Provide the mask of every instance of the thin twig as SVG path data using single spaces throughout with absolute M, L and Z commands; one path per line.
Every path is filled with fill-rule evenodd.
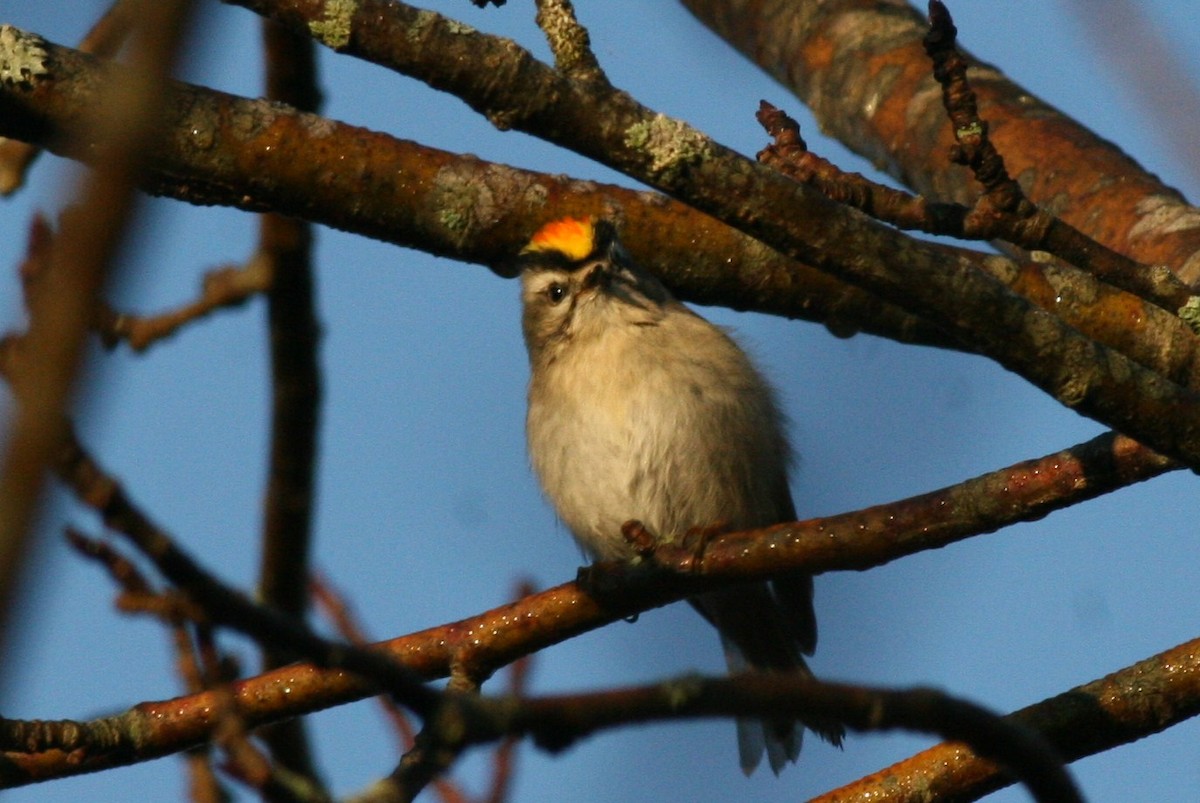
M 930 29 L 923 42 L 934 66 L 934 76 L 942 87 L 943 103 L 952 123 L 957 144 L 952 153 L 952 161 L 968 166 L 984 189 L 984 194 L 967 213 L 963 228 L 991 239 L 1003 239 L 1028 250 L 1044 251 L 1091 272 L 1108 282 L 1175 312 L 1187 304 L 1192 295 L 1187 285 L 1167 269 L 1142 265 L 1108 248 L 1031 202 L 1007 170 L 1003 159 L 988 135 L 988 123 L 980 118 L 975 94 L 967 78 L 968 62 L 956 47 L 957 32 L 948 10 L 940 0 L 931 0 L 929 4 Z
M 325 578 L 315 577 L 310 582 L 310 592 L 316 603 L 333 624 L 337 633 L 349 643 L 362 647 L 368 646 L 370 640 L 345 598 L 335 590 Z M 416 731 L 402 709 L 389 696 L 377 695 L 377 700 L 398 738 L 398 743 L 402 752 L 409 751 L 415 742 Z M 464 803 L 466 798 L 456 784 L 446 777 L 439 777 L 433 780 L 433 788 L 443 803 Z M 390 776 L 377 783 L 370 793 L 373 799 L 384 794 L 383 785 L 391 788 L 390 794 L 397 798 L 401 797 L 398 789 Z
M 349 643 L 362 647 L 368 646 L 371 642 L 345 598 L 323 577 L 315 577 L 310 580 L 310 592 L 319 609 L 333 625 L 336 632 Z M 400 707 L 389 696 L 379 695 L 377 699 L 385 715 L 398 738 L 398 744 L 403 751 L 409 749 L 415 740 L 416 731 Z
M 132 561 L 107 542 L 86 536 L 74 528 L 67 528 L 66 535 L 68 542 L 79 554 L 102 565 L 122 590 L 117 602 L 119 610 L 154 615 L 169 628 L 178 671 L 188 693 L 195 694 L 210 688 L 197 655 L 197 649 L 188 628 L 188 622 L 203 623 L 205 619 L 203 612 L 178 592 L 156 592 Z M 198 803 L 226 803 L 230 799 L 213 770 L 211 751 L 206 743 L 187 751 L 186 762 L 189 780 L 189 799 Z M 65 734 L 57 738 L 65 740 Z
M 106 304 L 100 305 L 93 325 L 107 347 L 113 347 L 123 339 L 134 351 L 143 352 L 151 346 L 172 336 L 186 325 L 205 318 L 216 310 L 238 306 L 266 290 L 270 283 L 272 274 L 269 262 L 257 254 L 243 266 L 227 265 L 212 270 L 205 274 L 199 298 L 176 309 L 154 315 L 140 316 L 114 310 Z

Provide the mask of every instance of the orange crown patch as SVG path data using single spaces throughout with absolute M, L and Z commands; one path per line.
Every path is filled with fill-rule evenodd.
M 594 226 L 590 219 L 577 219 L 568 217 L 545 224 L 533 236 L 528 244 L 522 249 L 522 253 L 556 251 L 565 255 L 571 261 L 582 260 L 592 252 L 594 245 Z

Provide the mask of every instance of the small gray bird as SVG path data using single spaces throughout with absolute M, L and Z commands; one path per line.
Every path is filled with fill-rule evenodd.
M 621 531 L 625 521 L 639 520 L 656 539 L 672 542 L 692 530 L 723 524 L 734 529 L 749 529 L 796 519 L 787 478 L 791 455 L 774 392 L 739 346 L 726 333 L 678 302 L 658 279 L 633 264 L 609 221 L 565 219 L 546 224 L 520 253 L 524 337 L 531 365 L 527 422 L 528 452 L 544 491 L 583 549 L 597 560 L 632 559 L 634 550 Z M 809 671 L 801 655 L 813 653 L 817 636 L 810 575 L 796 573 L 767 583 L 748 584 L 698 596 L 689 601 L 719 632 L 730 670 Z M 800 753 L 802 730 L 798 722 L 745 720 L 738 721 L 739 755 L 744 773 L 753 772 L 765 750 L 774 773 Z M 831 743 L 840 744 L 843 729 L 827 723 L 804 723 Z

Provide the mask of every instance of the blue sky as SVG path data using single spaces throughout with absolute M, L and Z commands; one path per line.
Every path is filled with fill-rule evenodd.
M 396 635 L 477 613 L 505 601 L 520 576 L 546 586 L 571 578 L 582 558 L 541 497 L 526 465 L 522 428 L 527 367 L 519 330 L 516 285 L 486 271 L 321 228 L 317 252 L 326 395 L 316 527 L 315 565 L 346 591 L 376 637 Z M 1178 472 L 1045 519 L 865 573 L 826 575 L 816 581 L 821 640 L 813 668 L 832 679 L 898 686 L 934 685 L 1003 711 L 1021 707 L 1193 638 L 1200 611 L 1194 542 L 1197 478 Z M 801 515 L 831 514 L 919 493 L 1088 439 L 1102 429 L 1047 399 L 1024 381 L 985 360 L 862 336 L 840 341 L 816 325 L 708 308 L 703 314 L 732 327 L 780 387 L 801 458 L 793 489 Z M 263 305 L 258 301 L 199 323 L 141 356 L 93 350 L 90 407 L 80 415 L 81 435 L 146 508 L 228 581 L 249 588 L 255 575 L 268 408 Z M 1192 198 L 1198 197 L 1191 120 L 1161 115 L 1195 107 L 1186 95 L 1157 103 L 1137 80 L 1140 59 L 1123 47 L 1113 2 L 950 2 L 964 45 L 1043 98 L 1078 117 Z M 87 718 L 179 693 L 165 639 L 156 624 L 114 614 L 108 578 L 69 553 L 58 536 L 65 523 L 95 524 L 58 494 L 43 519 L 31 586 L 17 614 L 24 628 L 8 667 L 6 717 Z M 738 770 L 730 722 L 635 728 L 587 740 L 558 758 L 522 748 L 514 800 L 796 800 L 849 781 L 932 743 L 922 736 L 851 736 L 842 752 L 810 739 L 797 767 L 744 779 Z M 870 166 L 820 136 L 788 93 L 719 41 L 676 3 L 577 3 L 609 78 L 650 107 L 687 120 L 726 144 L 751 155 L 766 142 L 753 114 L 761 97 L 798 114 L 812 148 L 846 168 L 870 173 Z M 521 134 L 498 132 L 455 99 L 385 70 L 323 52 L 321 62 L 328 117 L 517 166 L 630 185 L 622 176 Z M 715 634 L 684 605 L 676 605 L 559 645 L 536 658 L 533 691 L 581 690 L 723 668 Z M 248 256 L 257 235 L 253 216 L 157 200 L 147 203 L 112 297 L 120 308 L 149 313 L 193 298 L 203 270 Z M 1197 723 L 1072 766 L 1090 800 L 1184 799 L 1200 791 Z M 183 77 L 244 96 L 261 93 L 256 19 L 243 10 L 206 3 Z M 394 742 L 370 702 L 315 715 L 322 767 L 340 795 L 360 788 L 393 767 Z M 61 159 L 43 158 L 21 196 L 5 202 L 0 249 L 0 329 L 21 321 L 15 272 L 31 210 L 57 210 L 76 171 Z M 7 801 L 118 800 L 153 789 L 153 800 L 184 797 L 180 763 L 172 757 L 142 766 L 10 792 Z M 1137 4 L 1193 93 L 1200 74 L 1200 15 L 1190 3 L 1162 1 Z M 3 0 L 0 18 L 65 44 L 77 41 L 104 4 Z M 529 2 L 479 11 L 463 0 L 425 4 L 546 55 Z M 459 773 L 477 788 L 487 761 L 470 755 Z M 253 666 L 253 647 L 230 637 L 224 642 Z M 1025 792 L 1009 790 L 991 799 L 1024 800 Z

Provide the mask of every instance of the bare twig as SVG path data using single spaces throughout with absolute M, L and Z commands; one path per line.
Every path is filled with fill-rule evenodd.
M 204 278 L 200 297 L 194 301 L 171 311 L 149 316 L 138 316 L 115 311 L 105 304 L 100 304 L 94 325 L 106 345 L 112 347 L 122 340 L 127 341 L 133 350 L 140 352 L 171 336 L 186 325 L 206 317 L 216 310 L 240 305 L 252 297 L 266 290 L 270 284 L 272 275 L 269 262 L 259 253 L 243 266 L 223 266 L 208 272 Z
M 315 601 L 334 625 L 337 632 L 350 643 L 362 647 L 369 645 L 369 639 L 347 602 L 324 578 L 315 578 L 309 582 L 311 593 Z M 396 734 L 401 751 L 409 751 L 415 742 L 416 732 L 404 711 L 387 696 L 381 695 L 375 697 Z M 464 803 L 466 798 L 456 785 L 445 776 L 433 779 L 433 788 L 443 803 Z M 376 783 L 364 800 L 398 799 L 402 796 L 397 785 L 390 776 Z
M 156 592 L 133 563 L 106 542 L 86 536 L 71 527 L 66 532 L 67 540 L 77 552 L 105 567 L 112 578 L 122 589 L 117 601 L 118 610 L 154 615 L 169 627 L 178 670 L 187 692 L 197 694 L 209 688 L 196 654 L 196 647 L 187 626 L 189 622 L 204 623 L 204 613 L 179 592 Z M 190 799 L 198 803 L 226 803 L 228 796 L 214 772 L 208 745 L 201 745 L 187 751 L 186 762 L 189 778 Z
M 368 646 L 370 641 L 344 597 L 323 577 L 314 577 L 309 584 L 310 592 L 314 600 L 324 614 L 333 624 L 336 632 L 349 643 L 359 646 Z M 417 733 L 401 708 L 394 703 L 388 696 L 381 695 L 376 698 L 398 738 L 398 743 L 402 750 L 407 750 L 413 743 Z
M 214 715 L 217 719 L 211 741 L 224 750 L 228 758 L 225 768 L 234 778 L 257 790 L 273 803 L 325 803 L 331 798 L 312 778 L 282 766 L 275 766 L 250 742 L 248 732 L 237 710 L 235 698 L 227 686 L 236 674 L 236 665 L 218 652 L 206 612 L 178 591 L 155 592 L 134 564 L 105 542 L 85 536 L 73 529 L 67 529 L 68 540 L 79 553 L 103 565 L 122 589 L 118 603 L 119 609 L 154 614 L 171 628 L 179 670 L 188 691 L 193 694 L 212 690 L 216 700 Z M 206 745 L 189 750 L 192 799 L 217 802 L 227 797 L 212 769 L 211 754 Z M 41 738 L 44 744 L 63 744 L 76 736 L 62 723 L 52 723 Z M 187 623 L 194 624 L 196 635 L 194 643 L 188 632 Z M 86 732 L 86 726 L 75 725 L 76 732 Z M 76 750 L 86 750 L 94 746 L 89 744 Z
M 934 66 L 934 74 L 942 88 L 943 103 L 953 125 L 956 146 L 951 152 L 952 161 L 968 166 L 984 189 L 984 194 L 967 213 L 965 227 L 990 239 L 1001 238 L 1025 249 L 1045 251 L 1173 312 L 1187 304 L 1192 295 L 1188 287 L 1165 267 L 1157 269 L 1136 262 L 1106 247 L 1028 200 L 1018 183 L 1010 177 L 1002 157 L 989 137 L 987 123 L 980 118 L 976 96 L 967 78 L 967 60 L 956 47 L 957 32 L 948 10 L 940 0 L 931 0 L 929 4 L 930 29 L 923 42 Z

